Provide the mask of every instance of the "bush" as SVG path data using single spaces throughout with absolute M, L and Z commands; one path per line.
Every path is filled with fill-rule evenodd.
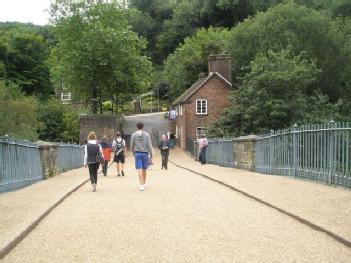
M 328 96 L 316 93 L 310 96 L 305 95 L 306 90 L 318 77 L 320 73 L 313 61 L 309 61 L 303 58 L 303 53 L 295 57 L 291 50 L 284 50 L 276 53 L 271 51 L 266 54 L 259 54 L 254 61 L 250 62 L 249 71 L 244 77 L 239 90 L 234 91 L 231 97 L 232 102 L 230 107 L 226 111 L 224 116 L 209 130 L 214 134 L 223 136 L 230 132 L 236 135 L 267 132 L 271 129 L 275 130 L 288 127 L 295 123 L 312 123 L 328 121 L 333 117 L 333 106 L 328 103 Z
M 79 142 L 79 117 L 77 113 L 71 109 L 69 105 L 64 105 L 62 104 L 54 98 L 48 99 L 48 101 L 41 103 L 38 112 L 38 116 L 40 121 L 44 124 L 39 131 L 39 136 L 41 140 L 47 141 L 58 142 L 62 141 L 67 142 Z
M 6 134 L 17 139 L 36 141 L 38 138 L 37 130 L 40 126 L 36 113 L 37 109 L 37 100 L 33 97 L 27 97 L 22 94 L 20 88 L 14 84 L 10 84 L 6 85 L 4 81 L 0 81 L 0 135 L 4 135 Z

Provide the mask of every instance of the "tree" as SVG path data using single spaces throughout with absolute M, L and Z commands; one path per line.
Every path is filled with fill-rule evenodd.
M 199 73 L 203 72 L 207 72 L 207 57 L 211 54 L 225 53 L 226 49 L 226 45 L 230 36 L 230 32 L 224 29 L 214 28 L 210 28 L 208 29 L 201 29 L 192 37 L 186 38 L 183 44 L 178 47 L 175 52 L 166 59 L 163 74 L 164 80 L 168 82 L 170 86 L 168 93 L 170 99 L 173 100 L 187 89 L 197 80 Z
M 135 32 L 141 37 L 145 38 L 147 41 L 147 46 L 146 51 L 147 55 L 151 58 L 154 63 L 161 63 L 160 59 L 156 50 L 156 38 L 161 28 L 160 24 L 147 13 L 143 13 L 136 9 L 128 9 L 127 17 L 128 21 L 131 26 L 133 31 Z
M 234 69 L 234 80 L 244 76 L 247 72 L 247 67 L 252 60 L 254 60 L 258 53 L 264 53 L 270 51 L 278 52 L 291 46 L 292 52 L 296 55 L 303 53 L 306 59 L 310 59 L 314 61 L 318 69 L 323 72 L 308 88 L 307 94 L 312 94 L 317 90 L 325 94 L 334 102 L 342 95 L 341 77 L 344 67 L 350 62 L 350 57 L 345 57 L 342 51 L 343 43 L 338 36 L 332 17 L 324 12 L 318 11 L 294 4 L 276 5 L 264 13 L 260 13 L 233 28 L 229 46 L 230 53 L 236 62 Z
M 54 98 L 50 98 L 50 99 L 46 101 L 41 103 L 38 108 L 38 119 L 42 124 L 39 130 L 38 129 L 40 139 L 45 141 L 58 142 L 73 142 L 77 143 L 79 140 L 79 115 L 75 110 L 71 109 L 69 105 L 64 105 L 62 104 Z
M 256 56 L 255 60 L 251 62 L 248 71 L 243 78 L 239 89 L 233 92 L 231 98 L 232 102 L 230 107 L 226 111 L 224 116 L 210 129 L 213 134 L 223 133 L 223 131 L 237 135 L 266 132 L 272 129 L 280 129 L 288 127 L 296 123 L 317 122 L 329 121 L 333 114 L 333 108 L 328 102 L 328 98 L 324 95 L 315 93 L 313 96 L 306 96 L 305 93 L 311 83 L 315 81 L 321 73 L 313 61 L 306 60 L 303 53 L 296 57 L 290 48 L 288 50 L 284 50 L 277 52 L 270 51 L 265 54 L 261 53 Z
M 135 94 L 149 87 L 152 76 L 152 66 L 147 57 L 141 54 L 146 46 L 146 41 L 130 30 L 127 19 L 126 12 L 113 4 L 80 4 L 59 5 L 53 10 L 54 34 L 58 43 L 51 53 L 50 62 L 52 75 L 57 85 L 62 83 L 84 99 L 88 103 L 92 100 L 93 114 L 97 114 L 97 99 L 113 95 L 122 94 Z
M 182 2 L 174 11 L 172 19 L 165 20 L 163 26 L 162 32 L 157 36 L 157 49 L 162 60 L 164 60 L 169 54 L 173 52 L 178 45 L 187 37 L 193 35 L 196 31 L 199 25 L 197 17 L 194 14 L 193 4 L 189 2 Z
M 34 97 L 28 96 L 24 96 L 19 87 L 12 83 L 6 84 L 5 85 L 5 81 L 0 81 L 0 135 L 2 136 L 6 134 L 17 139 L 36 140 L 38 139 L 37 129 L 40 127 L 36 112 L 37 110 L 37 101 Z
M 0 30 L 1 34 L 0 41 L 0 76 L 7 79 L 7 80 L 16 83 L 27 95 L 47 96 L 53 93 L 53 88 L 50 81 L 49 70 L 46 63 L 49 53 L 49 45 L 44 35 L 45 29 L 42 27 L 18 23 L 0 23 Z M 48 37 L 48 33 L 45 36 Z

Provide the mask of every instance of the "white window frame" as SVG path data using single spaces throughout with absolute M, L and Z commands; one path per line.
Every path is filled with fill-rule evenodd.
M 196 115 L 207 115 L 208 111 L 208 108 L 207 99 L 199 99 L 195 101 L 197 102 L 195 104 L 196 110 Z M 198 111 L 198 103 L 201 103 L 201 112 Z M 203 112 L 202 110 L 203 104 L 204 102 L 205 107 L 205 111 Z
M 199 139 L 200 137 L 200 135 L 206 135 L 206 129 L 203 127 L 196 127 L 196 132 L 195 130 L 196 134 L 196 139 Z
M 178 106 L 180 107 L 180 116 L 183 116 L 183 105 Z
M 61 95 L 61 100 L 64 101 L 70 101 L 72 100 L 72 96 L 71 92 L 62 92 Z

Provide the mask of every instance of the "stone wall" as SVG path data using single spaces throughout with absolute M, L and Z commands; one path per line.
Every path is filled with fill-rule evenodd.
M 39 141 L 35 143 L 39 145 L 39 147 L 40 159 L 42 167 L 43 179 L 47 179 L 51 177 L 56 176 L 57 172 L 57 156 L 58 152 L 57 151 L 57 144 L 55 143 L 50 143 Z
M 234 154 L 234 167 L 240 168 L 243 169 L 254 170 L 255 158 L 255 145 L 257 136 L 255 135 L 248 135 L 250 136 L 245 136 L 239 137 L 234 140 L 234 150 L 233 148 Z
M 97 135 L 98 138 L 100 138 L 104 135 L 105 135 L 110 139 L 112 140 L 114 136 L 115 132 L 119 131 L 121 128 L 120 124 L 121 126 L 120 118 L 116 116 L 103 116 L 81 115 L 80 118 L 80 138 L 79 140 L 80 144 L 85 144 L 85 141 L 90 131 L 95 131 Z

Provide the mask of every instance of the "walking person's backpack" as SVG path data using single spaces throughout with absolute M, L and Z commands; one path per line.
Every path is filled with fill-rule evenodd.
M 120 138 L 122 139 L 115 139 L 116 145 L 115 155 L 117 156 L 123 154 L 124 152 L 124 148 L 125 142 L 124 144 L 124 139 Z

